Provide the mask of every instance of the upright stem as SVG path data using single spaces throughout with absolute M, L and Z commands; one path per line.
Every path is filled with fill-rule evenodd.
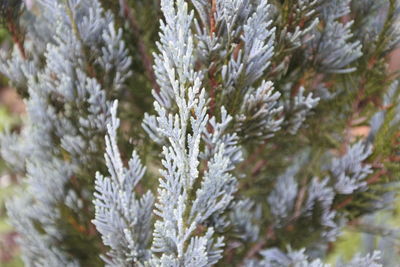
M 21 55 L 24 60 L 27 59 L 26 53 L 24 48 L 23 39 L 22 37 L 21 39 L 21 34 L 19 30 L 18 31 L 18 26 L 11 20 L 7 22 L 7 27 L 13 41 L 17 47 Z
M 139 55 L 144 66 L 147 78 L 149 79 L 153 87 L 157 93 L 160 91 L 159 85 L 157 83 L 155 74 L 153 68 L 153 62 L 146 49 L 145 43 L 143 41 L 141 37 L 140 30 L 138 23 L 135 17 L 133 12 L 129 6 L 126 0 L 121 0 L 121 8 L 123 12 L 124 17 L 126 17 L 131 27 L 132 32 L 136 39 L 137 47 L 139 51 Z
M 216 69 L 216 65 L 212 62 L 209 70 L 208 73 L 210 84 L 210 115 L 213 115 L 214 113 L 215 108 L 216 90 L 218 86 L 218 81 L 217 83 L 215 75 Z M 216 11 L 216 0 L 210 0 L 211 2 L 210 21 L 210 34 L 211 38 L 215 37 L 216 27 L 215 15 Z

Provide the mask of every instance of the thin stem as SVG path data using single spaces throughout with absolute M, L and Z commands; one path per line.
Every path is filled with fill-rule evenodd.
M 210 67 L 208 73 L 210 84 L 210 115 L 213 115 L 215 110 L 216 89 L 218 88 L 218 83 L 215 76 L 216 71 L 217 67 L 215 63 L 213 62 L 212 62 Z M 209 15 L 210 19 L 210 33 L 209 33 L 211 38 L 214 38 L 216 33 L 216 23 L 215 19 L 216 7 L 216 0 L 210 0 L 211 2 L 211 10 Z
M 157 93 L 160 91 L 159 85 L 157 83 L 155 74 L 153 68 L 153 62 L 146 49 L 146 46 L 141 37 L 140 28 L 132 10 L 129 6 L 126 0 L 121 0 L 121 8 L 123 12 L 124 17 L 127 18 L 129 23 L 131 27 L 132 32 L 136 40 L 137 47 L 139 51 L 139 55 L 143 64 L 147 78 L 149 79 L 153 87 Z
M 18 29 L 18 28 L 12 20 L 11 20 L 7 22 L 7 26 L 8 30 L 10 33 L 13 41 L 16 45 L 23 59 L 26 60 L 27 58 L 23 42 L 23 38 L 21 38 L 21 34 Z

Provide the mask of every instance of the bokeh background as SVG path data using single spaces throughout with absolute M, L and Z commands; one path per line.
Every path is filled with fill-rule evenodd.
M 5 204 L 6 199 L 13 195 L 13 190 L 18 184 L 16 177 L 12 173 L 6 166 L 2 158 L 0 158 L 0 267 L 23 266 L 22 262 L 19 258 L 18 247 L 16 241 L 16 234 L 8 223 L 7 220 Z M 16 127 L 21 127 L 25 114 L 24 102 L 18 96 L 14 88 L 10 88 L 7 81 L 4 77 L 0 76 L 0 132 L 9 131 Z M 12 44 L 5 30 L 0 28 L 0 50 L 7 51 Z

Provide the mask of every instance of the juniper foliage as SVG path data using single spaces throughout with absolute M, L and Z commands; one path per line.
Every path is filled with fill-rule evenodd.
M 8 202 L 8 214 L 18 233 L 24 262 L 28 266 L 211 266 L 223 264 L 233 266 L 331 266 L 325 261 L 340 234 L 350 222 L 363 232 L 362 221 L 382 210 L 393 210 L 400 170 L 399 160 L 400 92 L 397 73 L 389 73 L 388 56 L 400 42 L 399 0 L 347 0 L 343 1 L 309 0 L 280 1 L 270 0 L 163 0 L 159 1 L 63 0 L 36 0 L 32 6 L 12 18 L 22 30 L 9 32 L 14 44 L 12 51 L 1 51 L 0 71 L 26 100 L 27 117 L 21 130 L 1 135 L 1 154 L 21 180 L 21 193 Z M 382 245 L 381 252 L 371 249 L 347 262 L 338 262 L 336 266 L 382 266 L 398 259 L 393 251 Z M 9 1 L 0 0 L 1 8 L 8 8 Z M 396 231 L 390 229 L 388 236 L 394 240 Z

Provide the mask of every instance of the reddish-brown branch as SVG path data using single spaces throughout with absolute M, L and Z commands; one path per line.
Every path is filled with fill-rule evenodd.
M 265 149 L 267 143 L 265 141 L 264 143 L 260 145 L 256 151 L 250 155 L 249 156 L 247 159 L 240 164 L 239 169 L 243 170 L 245 168 L 249 166 L 249 164 L 250 164 L 256 160 Z
M 343 208 L 345 207 L 351 203 L 353 199 L 353 197 L 349 197 L 347 198 L 334 207 L 334 210 L 338 210 Z
M 215 66 L 212 66 L 209 71 L 208 73 L 210 84 L 210 115 L 213 115 L 215 110 L 215 101 L 216 95 L 215 97 L 216 91 L 216 90 L 218 87 L 218 82 L 216 81 L 215 74 Z
M 216 23 L 215 19 L 216 7 L 216 0 L 211 0 L 211 6 L 210 23 L 210 32 L 211 38 L 216 31 Z
M 211 66 L 208 72 L 208 75 L 210 83 L 210 115 L 213 115 L 214 113 L 215 108 L 216 90 L 218 87 L 218 83 L 215 76 L 216 69 L 216 65 L 213 63 L 211 63 Z M 215 19 L 216 7 L 216 0 L 210 0 L 211 2 L 211 10 L 209 15 L 210 23 L 210 34 L 211 38 L 213 38 L 216 31 L 216 23 Z
M 26 54 L 23 43 L 23 38 L 21 38 L 21 34 L 19 33 L 18 28 L 15 24 L 14 22 L 10 21 L 7 23 L 7 27 L 9 31 L 13 41 L 17 47 L 20 52 L 23 59 L 27 59 Z
M 269 240 L 274 238 L 275 234 L 274 231 L 274 227 L 272 224 L 267 230 L 265 236 L 258 242 L 252 246 L 246 254 L 244 258 L 245 260 L 253 258 L 258 252 L 262 250 Z
M 381 170 L 367 180 L 367 183 L 368 185 L 373 184 L 378 182 L 382 175 L 388 174 L 386 169 L 383 169 Z M 349 196 L 349 197 L 345 199 L 334 207 L 335 210 L 338 210 L 344 208 L 348 205 L 353 201 L 353 196 Z
M 362 80 L 360 89 L 359 89 L 355 100 L 352 104 L 352 109 L 351 107 L 352 113 L 350 117 L 349 115 L 349 118 L 346 123 L 345 132 L 345 139 L 340 150 L 340 151 L 343 155 L 346 151 L 347 147 L 350 142 L 351 136 L 351 129 L 353 122 L 354 119 L 358 116 L 359 112 L 359 105 L 361 102 L 362 97 L 364 96 L 365 90 L 365 81 L 363 81 Z
M 227 263 L 230 264 L 232 264 L 232 260 L 233 261 L 236 254 L 236 249 L 241 247 L 242 245 L 242 243 L 235 241 L 231 242 L 229 242 L 226 247 L 226 249 L 224 252 L 224 258 L 225 258 Z
M 263 167 L 266 165 L 267 161 L 263 159 L 261 159 L 258 161 L 257 162 L 252 169 L 251 174 L 253 177 L 259 174 Z
M 149 55 L 144 42 L 141 37 L 140 28 L 136 19 L 131 9 L 127 3 L 126 0 L 122 0 L 122 8 L 124 16 L 128 19 L 132 32 L 135 37 L 137 46 L 141 60 L 145 69 L 146 75 L 150 81 L 153 87 L 156 91 L 158 93 L 160 89 L 157 83 L 155 74 L 153 68 L 153 63 L 152 59 Z
M 351 129 L 353 121 L 355 120 L 360 113 L 360 107 L 365 97 L 365 93 L 367 80 L 368 77 L 363 77 L 360 83 L 359 89 L 357 93 L 356 97 L 352 104 L 351 110 L 352 112 L 347 122 L 346 121 L 345 135 L 345 139 L 342 146 L 340 150 L 340 152 L 344 154 L 346 150 L 347 146 L 350 142 L 351 136 Z M 376 60 L 373 56 L 369 61 L 367 65 L 367 70 L 369 70 L 373 69 L 376 63 Z
M 295 212 L 294 211 L 293 219 L 297 219 L 301 214 L 301 208 L 302 206 L 306 195 L 307 187 L 306 185 L 303 185 L 298 194 L 297 197 L 294 208 Z M 305 182 L 305 179 L 304 180 Z
M 243 45 L 243 42 L 240 42 L 240 43 L 236 45 L 233 52 L 233 56 L 235 60 L 237 60 L 240 52 Z
M 380 177 L 388 173 L 386 169 L 382 169 L 373 176 L 367 180 L 367 183 L 368 185 L 377 183 L 378 182 Z

